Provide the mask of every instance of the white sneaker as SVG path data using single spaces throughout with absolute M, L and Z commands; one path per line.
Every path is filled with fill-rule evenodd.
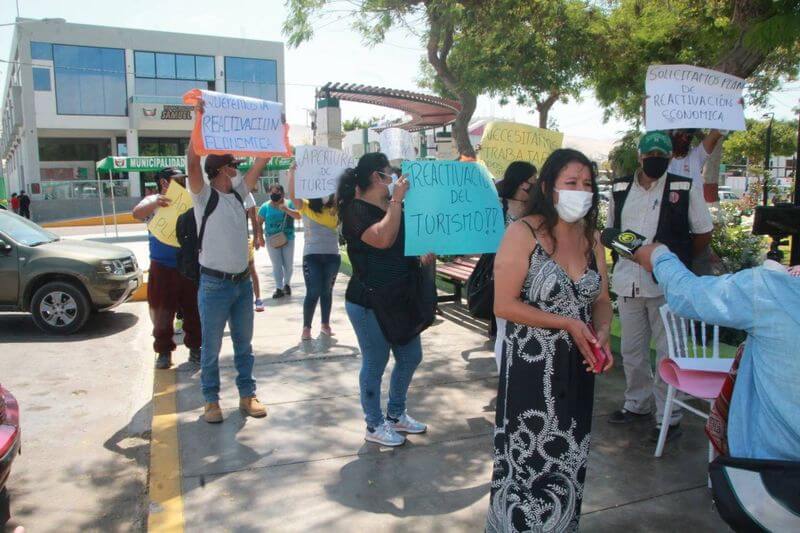
M 366 430 L 365 439 L 366 441 L 380 444 L 385 446 L 389 446 L 393 447 L 402 445 L 405 441 L 405 437 L 396 432 L 390 425 L 389 421 L 385 421 L 372 432 L 368 429 Z
M 427 429 L 426 425 L 414 419 L 405 412 L 396 423 L 389 420 L 388 421 L 394 431 L 399 432 L 413 434 L 418 434 L 425 433 Z

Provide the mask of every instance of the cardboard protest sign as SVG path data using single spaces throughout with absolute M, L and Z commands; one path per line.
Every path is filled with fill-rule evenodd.
M 398 128 L 389 128 L 382 131 L 379 138 L 381 148 L 381 152 L 385 154 L 390 161 L 399 159 L 406 160 L 411 160 L 416 159 L 416 154 L 414 148 L 414 142 L 411 133 L 405 130 Z
M 153 217 L 148 224 L 148 230 L 160 241 L 170 246 L 179 247 L 176 235 L 176 224 L 178 216 L 182 214 L 192 207 L 192 200 L 187 190 L 175 181 L 171 181 L 165 195 L 172 202 L 166 207 L 159 207 L 155 212 Z
M 352 156 L 340 150 L 321 146 L 304 146 L 296 146 L 295 162 L 297 166 L 295 174 L 295 195 L 299 198 L 309 199 L 320 198 L 335 193 L 342 173 L 347 168 L 356 166 Z
M 498 180 L 502 179 L 509 164 L 515 161 L 525 161 L 533 164 L 540 168 L 548 156 L 555 150 L 562 146 L 563 138 L 563 133 L 534 127 L 530 125 L 507 122 L 489 122 L 485 127 L 481 142 L 481 146 L 478 157 L 487 167 L 492 176 Z
M 184 103 L 194 105 L 201 96 L 205 104 L 203 113 L 197 113 L 193 131 L 194 149 L 199 155 L 218 154 L 232 154 L 240 156 L 267 157 L 275 155 L 291 156 L 288 138 L 288 127 L 283 118 L 283 105 L 275 102 L 197 89 L 193 89 L 183 96 Z
M 647 96 L 646 101 L 646 131 L 692 128 L 708 128 L 728 130 L 746 130 L 742 93 L 745 83 L 743 79 L 716 71 L 688 65 L 651 65 L 647 71 L 645 87 Z
M 403 161 L 402 170 L 410 182 L 410 188 L 406 196 L 404 208 L 405 236 L 405 256 L 417 256 L 432 252 L 441 255 L 453 255 L 491 253 L 496 252 L 504 232 L 504 223 L 502 209 L 493 181 L 484 167 L 480 164 L 451 161 Z

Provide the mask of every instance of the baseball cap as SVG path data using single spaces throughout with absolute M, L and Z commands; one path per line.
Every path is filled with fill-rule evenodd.
M 160 180 L 162 179 L 169 180 L 173 178 L 186 177 L 186 173 L 183 170 L 176 167 L 165 167 L 160 170 L 157 174 L 156 179 Z
M 215 154 L 210 154 L 205 158 L 204 168 L 206 173 L 210 179 L 215 177 L 221 168 L 227 165 L 237 166 L 245 161 L 241 159 L 236 159 L 230 154 L 219 155 Z
M 646 133 L 639 139 L 639 154 L 647 153 L 653 151 L 659 151 L 666 155 L 672 152 L 672 143 L 670 137 L 662 131 L 652 131 Z

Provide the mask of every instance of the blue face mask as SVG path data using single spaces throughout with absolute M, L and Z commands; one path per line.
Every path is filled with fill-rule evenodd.
M 396 184 L 399 178 L 399 176 L 398 175 L 394 173 L 390 175 L 380 172 L 378 173 L 382 175 L 382 176 L 389 177 L 393 180 L 392 181 L 391 183 L 387 185 L 387 188 L 389 193 L 389 197 L 393 196 L 393 192 Z

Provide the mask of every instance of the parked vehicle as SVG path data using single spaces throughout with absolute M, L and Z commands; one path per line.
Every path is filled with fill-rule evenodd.
M 735 202 L 740 200 L 741 198 L 731 191 L 720 190 L 718 191 L 719 201 L 722 202 Z
M 142 273 L 132 252 L 122 247 L 89 241 L 63 239 L 32 222 L 8 211 L 0 211 L 0 311 L 17 311 L 30 312 L 36 325 L 46 333 L 67 334 L 76 332 L 85 324 L 92 312 L 112 309 L 128 300 L 142 283 Z
M 9 499 L 6 487 L 6 483 L 14 460 L 20 451 L 21 436 L 19 418 L 19 406 L 14 396 L 0 385 L 0 526 L 4 525 L 10 519 Z

